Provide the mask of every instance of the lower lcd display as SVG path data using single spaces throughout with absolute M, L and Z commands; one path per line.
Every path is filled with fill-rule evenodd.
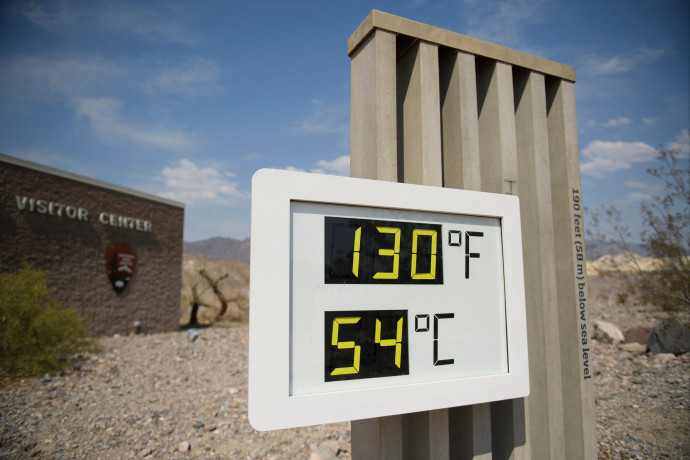
M 334 381 L 405 375 L 409 374 L 408 341 L 408 327 L 407 310 L 370 310 L 366 311 L 325 311 L 325 361 L 324 378 L 326 382 Z

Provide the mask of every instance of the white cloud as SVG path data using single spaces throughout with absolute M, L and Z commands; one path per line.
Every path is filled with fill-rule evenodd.
M 655 61 L 664 55 L 665 51 L 661 49 L 654 49 L 646 47 L 640 47 L 640 48 L 618 55 L 611 57 L 590 56 L 583 67 L 585 72 L 590 75 L 614 75 L 628 72 L 640 67 L 647 65 Z
M 102 86 L 106 82 L 117 80 L 122 81 L 128 72 L 122 67 L 101 59 L 86 56 L 51 59 L 22 56 L 0 62 L 4 70 L 0 74 L 0 87 L 13 95 L 22 94 L 28 98 L 44 98 L 46 94 L 73 97 L 87 93 L 95 87 Z
M 69 155 L 66 155 L 58 151 L 54 151 L 50 149 L 44 148 L 40 150 L 9 148 L 3 152 L 11 156 L 22 159 L 42 165 L 76 173 L 86 175 L 90 175 L 94 173 L 88 169 L 89 166 Z
M 625 125 L 632 124 L 632 120 L 629 118 L 620 116 L 618 117 L 610 120 L 602 125 L 605 127 L 613 127 Z
M 155 148 L 173 151 L 186 151 L 193 147 L 194 143 L 190 137 L 183 133 L 164 129 L 154 128 L 124 122 L 120 118 L 121 102 L 111 98 L 100 98 L 96 99 L 81 99 L 77 101 L 78 114 L 87 118 L 96 133 L 108 139 L 124 139 L 142 147 Z
M 181 3 L 161 2 L 154 9 L 143 6 L 146 2 L 131 3 L 119 2 L 76 2 L 67 0 L 59 1 L 39 1 L 23 2 L 17 1 L 17 11 L 35 25 L 51 32 L 72 32 L 76 29 L 96 28 L 103 30 L 123 33 L 130 36 L 137 35 L 154 42 L 163 43 L 177 43 L 192 46 L 202 40 L 199 34 L 191 31 L 184 20 L 189 16 Z
M 109 60 L 89 55 L 73 55 L 75 56 L 52 58 L 21 56 L 0 60 L 0 89 L 12 97 L 19 97 L 24 99 L 44 101 L 47 96 L 58 96 L 70 100 L 86 97 L 91 97 L 95 94 L 129 88 L 139 91 L 145 91 L 184 96 L 207 96 L 222 93 L 224 88 L 220 84 L 222 73 L 217 64 L 204 58 L 195 56 L 174 64 L 157 61 L 143 63 L 135 60 Z
M 508 0 L 489 2 L 478 0 L 464 0 L 465 7 L 463 13 L 470 29 L 462 32 L 463 34 L 524 51 L 535 52 L 524 41 L 522 37 L 525 29 L 529 28 L 545 19 L 549 4 L 548 0 Z
M 629 194 L 628 193 L 627 201 L 630 202 L 640 202 L 644 201 L 649 200 L 653 197 L 652 196 L 646 193 L 638 192 L 633 192 Z
M 295 134 L 332 133 L 340 133 L 347 132 L 349 128 L 349 104 L 338 104 L 327 106 L 318 101 L 312 101 L 313 104 L 317 106 L 317 109 L 302 119 L 291 122 L 284 131 L 288 133 Z
M 344 176 L 349 175 L 350 171 L 350 155 L 344 155 L 330 161 L 324 160 L 319 160 L 317 163 L 317 168 L 311 170 L 313 172 L 327 174 L 339 175 Z
M 350 159 L 349 155 L 344 155 L 331 160 L 318 160 L 315 167 L 308 171 L 312 173 L 348 176 L 350 172 Z M 289 166 L 283 169 L 290 171 L 295 171 L 306 172 L 306 169 L 292 166 Z
M 656 117 L 643 117 L 642 120 L 646 125 L 649 125 L 655 123 L 657 119 Z
M 690 153 L 690 130 L 685 129 L 676 138 L 673 142 L 669 143 L 668 148 L 672 150 L 678 150 L 682 158 L 687 158 Z
M 195 163 L 187 159 L 182 159 L 174 166 L 164 168 L 154 180 L 163 181 L 167 190 L 158 195 L 190 204 L 207 203 L 222 203 L 227 204 L 237 199 L 245 199 L 249 196 L 247 192 L 240 190 L 239 185 L 230 179 L 235 175 L 210 167 L 200 167 Z
M 628 188 L 645 189 L 649 187 L 649 185 L 648 184 L 641 182 L 632 181 L 628 181 L 624 183 Z
M 581 164 L 581 173 L 596 177 L 603 177 L 610 173 L 624 169 L 628 169 L 635 163 L 649 162 L 657 159 L 657 149 L 643 142 L 629 142 L 619 141 L 613 142 L 596 140 L 590 143 L 581 153 L 588 159 Z M 690 130 L 683 130 L 674 141 L 668 144 L 667 149 L 677 149 L 683 159 L 690 156 Z M 633 188 L 646 188 L 650 191 L 654 191 L 654 187 L 640 182 L 626 182 L 627 186 Z
M 663 189 L 661 185 L 654 183 L 649 183 L 638 181 L 626 181 L 625 186 L 634 190 L 629 192 L 625 200 L 621 201 L 621 204 L 637 203 L 651 199 L 654 193 L 656 193 Z
M 50 31 L 56 31 L 66 27 L 72 26 L 79 18 L 79 12 L 75 9 L 70 7 L 64 2 L 47 2 L 42 5 L 35 2 L 30 2 L 23 5 L 21 12 L 28 20 L 40 27 Z
M 645 143 L 641 142 L 627 142 L 619 141 L 613 142 L 596 140 L 590 143 L 582 152 L 587 159 L 581 166 L 581 173 L 597 177 L 603 177 L 608 174 L 623 169 L 628 169 L 635 163 L 651 161 L 656 158 L 656 149 Z
M 152 89 L 162 91 L 171 94 L 175 94 L 184 96 L 207 95 L 213 95 L 222 92 L 222 88 L 219 82 L 221 76 L 221 72 L 218 66 L 214 63 L 206 59 L 199 57 L 195 57 L 184 62 L 182 62 L 161 71 L 156 75 L 148 80 L 146 86 Z
M 663 190 L 663 186 L 657 183 L 649 183 L 637 181 L 626 181 L 625 185 L 629 188 L 641 191 L 632 193 L 640 193 L 640 195 L 647 195 L 651 193 L 655 193 Z
M 108 2 L 106 7 L 98 11 L 98 23 L 105 28 L 116 31 L 120 31 L 130 34 L 135 34 L 155 42 L 166 42 L 190 45 L 197 43 L 201 40 L 200 36 L 191 32 L 181 19 L 188 16 L 184 11 L 174 11 L 180 6 L 167 4 L 158 5 L 155 10 L 143 7 L 139 3 L 129 4 L 122 2 Z

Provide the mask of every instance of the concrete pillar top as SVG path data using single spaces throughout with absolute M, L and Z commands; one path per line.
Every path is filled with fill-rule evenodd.
M 381 29 L 422 40 L 496 60 L 574 82 L 576 80 L 575 68 L 509 48 L 450 31 L 407 19 L 377 10 L 372 10 L 369 14 L 348 39 L 348 55 L 351 56 L 370 34 L 375 29 Z

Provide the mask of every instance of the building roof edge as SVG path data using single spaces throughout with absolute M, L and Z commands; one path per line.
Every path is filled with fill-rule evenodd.
M 53 175 L 78 182 L 98 187 L 152 201 L 180 208 L 185 208 L 185 204 L 181 202 L 144 192 L 121 186 L 96 179 L 65 171 L 7 155 L 0 153 L 0 163 L 5 163 L 14 165 Z

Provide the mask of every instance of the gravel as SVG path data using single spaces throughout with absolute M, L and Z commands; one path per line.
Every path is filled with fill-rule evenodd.
M 97 355 L 82 355 L 71 372 L 15 382 L 0 388 L 0 459 L 11 458 L 91 459 L 96 458 L 202 458 L 263 459 L 308 458 L 325 460 L 350 458 L 350 433 L 348 424 L 344 423 L 269 432 L 256 432 L 247 421 L 247 324 L 238 324 L 231 327 L 199 329 L 199 339 L 189 342 L 186 331 L 159 334 L 104 337 L 100 339 L 106 350 Z M 657 458 L 690 459 L 690 352 L 680 356 L 634 353 L 621 350 L 618 345 L 594 342 L 595 405 L 600 458 Z M 669 314 L 643 306 L 622 305 L 602 295 L 595 278 L 590 291 L 593 318 L 611 321 L 622 329 L 638 325 L 654 325 Z M 683 324 L 688 324 L 687 315 L 676 315 Z
M 267 459 L 308 458 L 313 451 L 339 453 L 338 458 L 349 458 L 349 430 L 345 423 L 271 432 L 256 432 L 247 421 L 247 324 L 232 327 L 201 329 L 199 339 L 189 342 L 184 331 L 147 335 L 103 337 L 100 341 L 106 349 L 100 354 L 84 356 L 75 370 L 60 376 L 46 376 L 17 383 L 0 391 L 0 459 L 35 457 L 60 459 L 131 458 Z
M 690 459 L 690 352 L 679 356 L 664 354 L 633 353 L 621 350 L 619 345 L 595 342 L 594 353 L 595 412 L 597 421 L 599 458 L 649 459 L 654 458 Z M 613 276 L 589 276 L 589 294 L 592 318 L 608 321 L 619 327 L 623 333 L 629 328 L 639 326 L 654 327 L 669 316 L 674 316 L 681 324 L 690 325 L 688 313 L 666 312 L 649 305 L 637 303 L 634 298 L 625 299 L 625 303 L 620 302 L 619 293 L 624 291 L 620 282 Z

